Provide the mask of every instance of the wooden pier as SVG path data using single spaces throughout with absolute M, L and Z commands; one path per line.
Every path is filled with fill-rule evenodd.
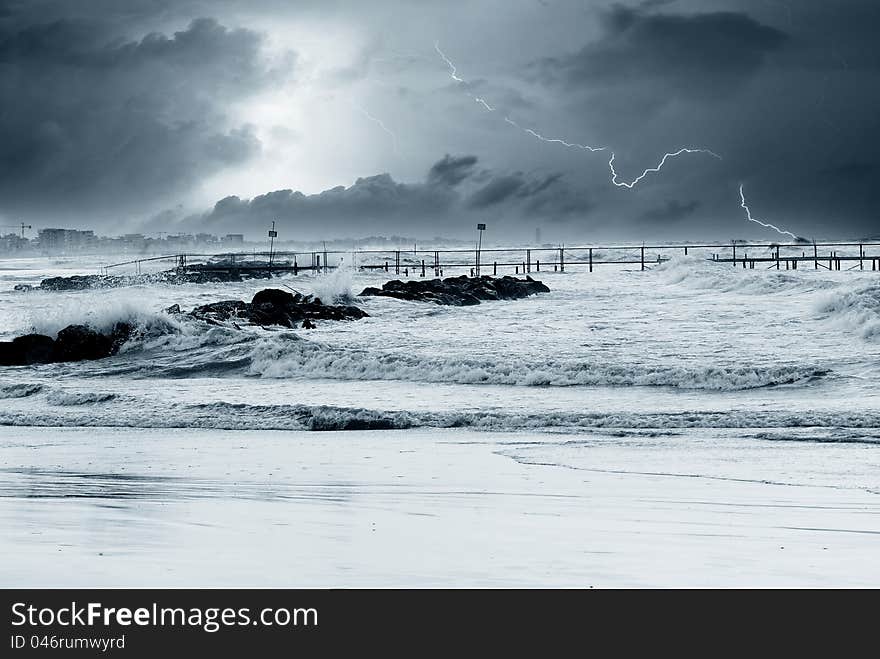
M 209 254 L 188 253 L 137 259 L 108 265 L 101 268 L 104 273 L 133 272 L 140 275 L 150 267 L 181 272 L 230 272 L 267 271 L 274 273 L 323 273 L 344 266 L 371 271 L 383 271 L 395 277 L 437 277 L 464 274 L 473 276 L 484 275 L 524 274 L 578 270 L 593 272 L 595 268 L 611 266 L 632 267 L 645 271 L 678 255 L 688 256 L 744 269 L 796 270 L 806 268 L 836 271 L 880 271 L 880 242 L 778 243 L 749 243 L 736 241 L 731 243 L 549 246 L 470 249 L 423 250 L 417 249 L 347 250 L 300 252 L 286 251 Z

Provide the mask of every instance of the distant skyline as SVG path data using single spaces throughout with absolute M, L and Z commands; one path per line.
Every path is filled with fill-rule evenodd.
M 864 237 L 880 235 L 880 162 L 874 148 L 880 141 L 880 47 L 875 43 L 880 5 L 869 0 L 785 2 L 781 0 L 647 0 L 640 2 L 493 1 L 432 3 L 256 0 L 250 2 L 0 0 L 0 225 L 79 227 L 107 234 L 163 231 L 241 233 L 258 240 L 273 219 L 284 233 L 306 240 L 383 235 L 470 237 L 476 221 L 485 221 L 496 234 L 528 242 L 539 231 L 544 241 L 684 238 L 776 240 L 789 238 L 747 219 L 738 188 L 742 185 L 752 217 L 805 238 Z M 647 171 L 684 147 L 701 151 L 671 156 L 658 172 Z

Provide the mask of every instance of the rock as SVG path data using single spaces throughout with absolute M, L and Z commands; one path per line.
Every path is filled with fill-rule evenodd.
M 198 307 L 190 312 L 191 316 L 210 322 L 218 322 L 236 318 L 240 318 L 261 326 L 303 327 L 308 329 L 304 322 L 315 320 L 355 320 L 368 316 L 365 312 L 354 306 L 323 304 L 319 298 L 292 293 L 278 289 L 264 289 L 255 294 L 250 304 L 237 300 L 224 301 Z
M 302 323 L 301 328 L 306 329 L 314 329 L 317 327 L 307 318 L 305 319 L 304 319 Z
M 117 323 L 108 334 L 102 333 L 82 325 L 71 325 L 61 330 L 55 340 L 47 336 L 36 334 L 31 334 L 18 337 L 10 342 L 0 342 L 0 365 L 25 365 L 100 359 L 115 354 L 126 340 L 132 335 L 134 328 L 126 323 Z
M 474 278 L 462 276 L 443 279 L 399 281 L 394 279 L 383 285 L 381 289 L 369 287 L 362 292 L 360 296 L 386 296 L 405 300 L 431 302 L 444 305 L 462 306 L 479 304 L 483 301 L 494 300 L 519 299 L 538 293 L 549 292 L 549 288 L 541 282 L 527 276 L 525 280 L 509 276 L 497 278 L 486 276 Z
M 191 311 L 190 315 L 204 320 L 213 321 L 224 321 L 234 317 L 245 317 L 250 306 L 240 300 L 227 300 L 200 306 Z
M 264 304 L 275 305 L 285 305 L 293 303 L 296 299 L 293 293 L 278 289 L 263 289 L 255 294 L 251 302 L 252 305 L 260 305 Z
M 38 334 L 28 334 L 14 339 L 10 342 L 0 342 L 0 365 L 6 366 L 25 365 L 53 362 L 54 340 L 50 337 Z
M 164 313 L 171 315 L 181 314 L 181 309 L 179 304 L 174 304 L 164 309 Z
M 101 333 L 82 325 L 72 325 L 60 330 L 55 341 L 53 361 L 64 362 L 100 359 L 116 353 L 121 345 L 132 335 L 133 327 L 125 323 L 117 323 L 109 334 Z

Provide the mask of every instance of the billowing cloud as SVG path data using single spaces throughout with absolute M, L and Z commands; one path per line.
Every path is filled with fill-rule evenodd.
M 781 47 L 786 41 L 786 34 L 778 29 L 764 25 L 744 13 L 730 11 L 690 14 L 654 13 L 647 7 L 636 8 L 617 5 L 602 14 L 603 35 L 574 54 L 540 59 L 534 66 L 545 82 L 582 89 L 598 84 L 650 84 L 664 89 L 666 97 L 671 92 L 684 96 L 727 96 L 742 82 L 755 74 L 769 53 Z
M 477 157 L 472 155 L 453 157 L 447 154 L 430 168 L 427 179 L 429 183 L 436 183 L 451 186 L 457 185 L 470 176 L 477 161 Z
M 202 18 L 169 36 L 152 32 L 136 42 L 115 39 L 98 24 L 67 19 L 0 32 L 0 95 L 4 100 L 0 115 L 0 194 L 7 208 L 35 208 L 44 211 L 108 214 L 123 206 L 150 203 L 182 192 L 208 174 L 246 161 L 261 148 L 252 126 L 231 124 L 226 115 L 225 106 L 262 88 L 272 80 L 273 72 L 261 61 L 261 35 L 246 29 L 228 29 L 212 19 Z
M 247 200 L 232 196 L 220 199 L 208 213 L 189 217 L 184 221 L 187 230 L 204 229 L 216 232 L 239 231 L 244 227 L 266 226 L 273 221 L 287 234 L 312 239 L 327 235 L 366 236 L 382 231 L 418 236 L 437 235 L 437 219 L 455 217 L 465 226 L 471 225 L 471 215 L 502 204 L 506 221 L 563 219 L 573 213 L 584 214 L 592 205 L 583 197 L 561 183 L 559 173 L 536 177 L 519 172 L 507 174 L 484 169 L 476 173 L 477 157 L 472 155 L 454 156 L 447 154 L 431 166 L 422 182 L 410 183 L 397 182 L 387 173 L 357 179 L 350 187 L 339 186 L 312 195 L 288 189 L 270 192 Z

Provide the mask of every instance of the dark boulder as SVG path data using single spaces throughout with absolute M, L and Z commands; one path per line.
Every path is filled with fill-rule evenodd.
M 285 291 L 278 289 L 264 289 L 255 294 L 250 304 L 239 300 L 224 301 L 198 307 L 190 312 L 191 316 L 210 322 L 217 322 L 239 318 L 260 326 L 307 327 L 304 322 L 315 320 L 356 320 L 368 315 L 356 306 L 336 305 L 326 305 L 318 298 Z
M 0 365 L 6 366 L 25 365 L 53 362 L 54 340 L 50 337 L 38 334 L 28 334 L 14 339 L 10 342 L 0 342 Z
M 282 306 L 294 303 L 296 299 L 295 295 L 286 291 L 278 289 L 263 289 L 255 294 L 252 299 L 251 304 L 255 306 L 264 305 Z
M 228 320 L 232 318 L 246 317 L 249 308 L 248 304 L 240 300 L 225 300 L 197 307 L 190 312 L 190 315 L 211 322 L 216 322 Z
M 367 287 L 360 296 L 386 296 L 404 300 L 430 302 L 443 305 L 463 306 L 479 304 L 483 301 L 517 299 L 544 292 L 549 292 L 549 288 L 541 282 L 528 277 L 521 279 L 509 276 L 498 278 L 487 276 L 473 278 L 464 275 L 445 279 L 417 280 L 409 280 L 405 282 L 394 280 L 388 282 L 380 288 Z
M 60 330 L 55 341 L 53 361 L 64 362 L 101 359 L 115 354 L 126 340 L 131 336 L 133 328 L 125 323 L 117 323 L 109 333 L 102 333 L 82 325 L 72 325 Z
M 37 334 L 31 334 L 18 337 L 10 342 L 0 342 L 0 365 L 7 366 L 52 363 L 100 359 L 115 354 L 126 340 L 130 338 L 135 328 L 126 323 L 117 323 L 108 333 L 102 333 L 82 325 L 71 325 L 59 331 L 57 339 Z

